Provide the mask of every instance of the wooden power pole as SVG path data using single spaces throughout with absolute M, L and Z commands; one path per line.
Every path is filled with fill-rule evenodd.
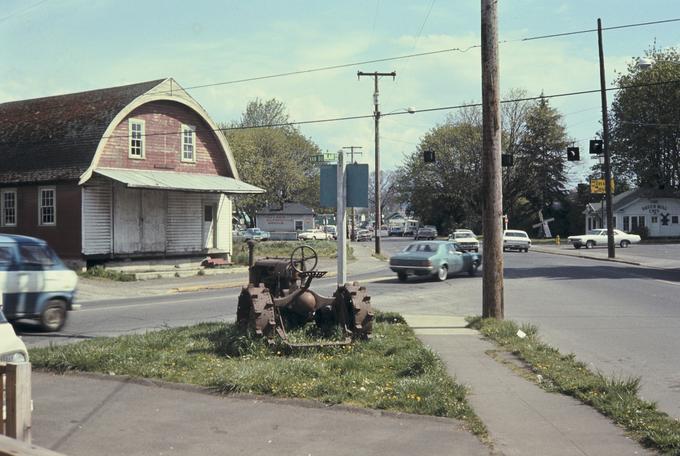
M 497 0 L 481 0 L 481 22 L 482 88 L 483 134 L 482 168 L 483 176 L 483 262 L 483 318 L 504 319 L 503 283 L 502 216 L 501 134 L 500 99 L 498 60 Z
M 374 117 L 375 165 L 374 169 L 375 175 L 375 187 L 374 191 L 375 201 L 375 221 L 374 225 L 375 249 L 375 254 L 381 254 L 381 243 L 380 232 L 382 224 L 380 185 L 381 179 L 380 175 L 379 122 L 381 114 L 379 108 L 379 88 L 378 81 L 380 76 L 390 76 L 394 79 L 397 73 L 394 71 L 388 73 L 384 72 L 374 72 L 370 73 L 359 71 L 357 75 L 359 79 L 363 76 L 369 76 L 374 78 Z

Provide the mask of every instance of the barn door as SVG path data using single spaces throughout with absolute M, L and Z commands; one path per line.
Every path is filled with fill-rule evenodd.
M 155 190 L 143 190 L 141 197 L 141 215 L 142 219 L 141 228 L 141 252 L 161 252 L 165 251 L 166 226 L 165 220 L 166 206 L 163 191 Z
M 141 231 L 140 227 L 141 197 L 141 190 L 135 189 L 128 189 L 122 186 L 116 186 L 114 196 L 114 253 L 118 254 L 133 253 L 141 251 Z

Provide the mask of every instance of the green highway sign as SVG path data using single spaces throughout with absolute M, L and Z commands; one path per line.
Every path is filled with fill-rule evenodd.
M 321 163 L 332 162 L 337 160 L 337 154 L 335 153 L 327 153 L 329 152 L 321 154 L 311 156 L 311 161 L 315 163 Z

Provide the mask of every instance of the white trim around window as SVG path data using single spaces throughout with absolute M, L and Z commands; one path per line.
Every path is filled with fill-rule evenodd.
M 181 158 L 180 156 L 182 162 L 195 163 L 196 161 L 196 136 L 195 127 L 190 125 L 182 124 L 181 127 L 181 152 L 180 150 Z
M 134 159 L 145 159 L 145 121 L 140 119 L 129 119 L 129 146 L 128 150 L 129 152 L 128 157 Z
M 38 224 L 41 226 L 56 226 L 56 189 L 53 185 L 52 187 L 39 187 L 38 192 Z
M 17 192 L 16 188 L 9 188 L 0 190 L 0 226 L 13 227 L 17 226 Z

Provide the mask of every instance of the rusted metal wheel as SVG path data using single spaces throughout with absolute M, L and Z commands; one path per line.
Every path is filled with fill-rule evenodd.
M 366 288 L 355 282 L 352 284 L 346 284 L 343 288 L 343 293 L 345 297 L 345 303 L 347 306 L 347 312 L 349 319 L 347 324 L 354 338 L 367 339 L 371 336 L 374 316 L 371 305 L 370 298 L 367 293 Z
M 242 332 L 251 329 L 258 335 L 267 337 L 271 341 L 274 337 L 276 326 L 273 300 L 269 290 L 262 285 L 256 287 L 252 286 L 243 288 L 239 298 L 237 310 L 237 323 Z

